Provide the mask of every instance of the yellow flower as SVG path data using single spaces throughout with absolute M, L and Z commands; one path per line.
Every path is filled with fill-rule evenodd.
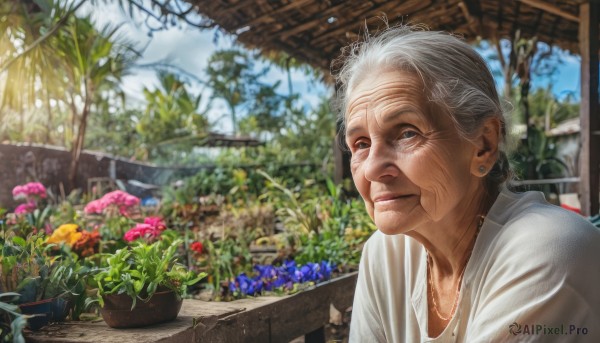
M 77 231 L 79 227 L 75 224 L 63 224 L 54 231 L 51 236 L 47 239 L 46 243 L 50 244 L 51 243 L 66 243 L 71 246 L 81 238 L 82 233 Z

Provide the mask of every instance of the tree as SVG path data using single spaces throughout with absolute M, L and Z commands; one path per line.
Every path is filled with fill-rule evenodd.
M 253 62 L 245 52 L 235 49 L 229 50 L 220 50 L 215 52 L 209 59 L 206 71 L 208 78 L 207 85 L 213 90 L 212 99 L 220 98 L 225 101 L 229 108 L 234 135 L 237 132 L 237 113 L 240 109 L 250 98 L 250 92 L 249 87 L 256 82 L 258 77 L 253 70 L 254 66 Z
M 123 109 L 119 107 L 112 106 L 108 103 L 100 108 L 95 115 L 90 118 L 90 123 L 85 145 L 89 149 L 106 152 L 118 156 L 132 158 L 140 154 L 140 136 L 135 127 L 144 113 L 138 109 Z
M 42 124 L 41 116 L 46 109 L 47 123 L 52 122 L 52 114 L 50 101 L 60 79 L 57 56 L 50 47 L 48 41 L 67 21 L 83 2 L 67 7 L 61 8 L 52 1 L 22 1 L 10 0 L 0 4 L 0 63 L 0 118 L 4 124 L 2 135 L 12 140 L 36 140 L 42 132 L 46 133 L 46 139 L 50 140 L 51 128 L 47 125 L 35 126 Z M 47 105 L 42 108 L 41 103 Z
M 268 66 L 257 70 L 253 59 L 244 51 L 237 49 L 218 50 L 210 57 L 206 71 L 208 78 L 206 83 L 212 90 L 212 99 L 222 99 L 227 105 L 231 118 L 234 135 L 240 132 L 239 114 L 244 114 L 253 119 L 248 119 L 243 123 L 244 133 L 271 131 L 275 132 L 282 127 L 286 105 L 287 98 L 277 93 L 279 82 L 272 84 L 265 83 L 260 80 L 269 70 Z
M 196 96 L 190 93 L 185 83 L 172 73 L 159 72 L 160 87 L 154 90 L 144 88 L 143 92 L 147 102 L 146 108 L 137 125 L 136 129 L 140 138 L 143 154 L 142 159 L 165 159 L 177 162 L 184 155 L 188 153 L 208 134 L 210 127 L 207 117 L 209 106 L 202 110 L 198 110 L 202 99 L 202 94 Z
M 61 66 L 65 72 L 64 79 L 68 81 L 63 84 L 64 90 L 62 101 L 67 104 L 72 114 L 72 127 L 74 134 L 71 145 L 71 162 L 68 175 L 72 187 L 74 186 L 80 158 L 84 145 L 88 119 L 95 106 L 102 102 L 104 97 L 117 96 L 119 92 L 119 84 L 121 79 L 133 65 L 139 54 L 130 43 L 124 41 L 117 36 L 118 28 L 106 27 L 99 31 L 95 29 L 90 17 L 81 18 L 71 17 L 67 24 L 52 40 L 52 46 L 61 59 Z
M 39 112 L 40 104 L 44 104 L 48 115 L 48 122 L 52 122 L 52 114 L 68 108 L 71 115 L 70 125 L 64 125 L 65 138 L 70 139 L 71 161 L 68 176 L 72 187 L 74 187 L 80 156 L 83 149 L 89 116 L 105 98 L 118 96 L 118 85 L 121 78 L 139 55 L 128 42 L 123 41 L 117 37 L 118 28 L 105 28 L 99 31 L 95 29 L 90 17 L 78 18 L 72 14 L 83 2 L 71 5 L 47 0 L 18 2 L 11 0 L 8 4 L 9 9 L 21 9 L 12 20 L 0 22 L 6 23 L 5 34 L 0 42 L 9 47 L 2 61 L 2 71 L 6 70 L 2 101 L 0 105 L 4 113 L 10 109 L 21 114 L 21 118 L 27 113 Z M 24 120 L 21 120 L 20 132 L 25 132 Z M 5 87 L 9 81 L 11 87 Z M 47 132 L 47 139 L 52 136 Z

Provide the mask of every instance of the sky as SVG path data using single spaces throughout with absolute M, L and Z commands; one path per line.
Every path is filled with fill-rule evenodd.
M 143 49 L 141 58 L 137 64 L 142 65 L 160 62 L 165 62 L 178 68 L 193 76 L 188 78 L 190 82 L 190 90 L 195 94 L 204 93 L 200 108 L 204 108 L 206 101 L 210 96 L 210 91 L 197 82 L 194 78 L 202 80 L 205 76 L 204 72 L 208 60 L 212 53 L 219 49 L 226 49 L 234 46 L 235 37 L 216 30 L 202 30 L 183 24 L 179 27 L 172 27 L 164 30 L 153 32 L 150 37 L 148 29 L 140 18 L 133 20 L 114 3 L 105 4 L 99 1 L 94 7 L 88 2 L 78 10 L 77 15 L 91 14 L 96 26 L 100 28 L 106 25 L 122 25 L 119 30 L 122 37 L 134 43 L 138 49 Z M 142 106 L 144 102 L 143 87 L 154 89 L 159 83 L 155 71 L 147 67 L 134 69 L 132 73 L 123 79 L 122 88 L 126 94 L 128 104 Z M 316 107 L 322 97 L 328 96 L 332 90 L 319 82 L 315 82 L 301 71 L 292 71 L 292 87 L 294 92 L 301 94 L 301 101 L 307 109 Z M 209 113 L 209 121 L 215 123 L 215 131 L 223 133 L 231 133 L 232 128 L 227 109 L 224 102 L 217 100 L 212 103 Z M 264 79 L 273 83 L 280 81 L 279 94 L 288 94 L 287 73 L 273 66 Z M 257 68 L 262 67 L 258 63 Z
M 215 30 L 200 30 L 184 24 L 155 32 L 150 36 L 142 18 L 132 19 L 113 3 L 96 2 L 95 8 L 88 2 L 78 12 L 81 16 L 89 12 L 99 28 L 105 25 L 122 25 L 120 31 L 122 36 L 134 43 L 139 50 L 143 48 L 141 60 L 137 63 L 141 65 L 159 62 L 166 62 L 201 80 L 205 77 L 204 71 L 209 57 L 214 51 L 234 46 L 234 37 Z M 532 87 L 546 87 L 551 83 L 553 92 L 560 99 L 571 93 L 579 97 L 579 78 L 580 58 L 560 50 L 557 55 L 561 63 L 557 72 L 551 77 L 532 77 Z M 148 68 L 137 68 L 123 80 L 123 89 L 127 95 L 128 103 L 142 107 L 144 102 L 142 92 L 143 87 L 154 89 L 158 83 L 155 71 Z M 320 83 L 309 82 L 309 78 L 300 71 L 293 71 L 292 76 L 293 91 L 301 94 L 301 101 L 308 108 L 317 106 L 320 98 L 331 95 L 331 89 Z M 215 131 L 229 133 L 232 127 L 224 103 L 217 101 L 211 105 L 209 120 L 215 124 Z M 281 80 L 279 92 L 287 95 L 287 74 L 276 68 L 271 68 L 271 72 L 266 76 L 266 80 L 273 82 Z M 192 79 L 189 88 L 196 94 L 203 92 L 203 99 L 208 99 L 210 92 Z M 489 61 L 491 68 L 499 68 L 498 62 Z M 498 77 L 497 86 L 502 89 L 502 80 Z M 485 56 L 487 51 L 480 51 Z

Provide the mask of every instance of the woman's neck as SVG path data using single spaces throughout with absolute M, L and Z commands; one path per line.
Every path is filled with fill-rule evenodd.
M 438 221 L 428 223 L 421 228 L 412 231 L 406 234 L 423 244 L 429 256 L 434 279 L 443 280 L 458 280 L 467 263 L 474 245 L 482 220 L 499 193 L 489 194 L 483 190 L 468 198 L 468 203 L 460 204 L 448 217 Z

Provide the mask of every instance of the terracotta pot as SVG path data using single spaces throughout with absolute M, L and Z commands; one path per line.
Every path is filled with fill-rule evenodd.
M 103 295 L 104 305 L 100 310 L 102 316 L 107 325 L 113 328 L 122 328 L 141 327 L 173 320 L 176 318 L 181 308 L 182 300 L 173 290 L 156 292 L 147 302 L 137 299 L 135 308 L 131 311 L 132 299 L 129 295 L 123 294 L 107 294 Z

